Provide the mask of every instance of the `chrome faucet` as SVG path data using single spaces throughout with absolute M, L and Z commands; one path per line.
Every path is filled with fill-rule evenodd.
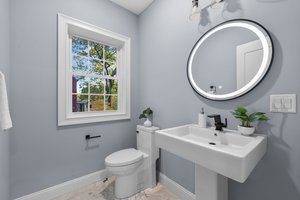
M 227 127 L 227 118 L 225 118 L 225 123 L 222 123 L 221 119 L 221 115 L 219 114 L 214 114 L 212 115 L 208 115 L 209 118 L 214 118 L 215 124 L 215 128 L 216 126 L 215 130 L 222 131 L 224 130 L 222 129 Z

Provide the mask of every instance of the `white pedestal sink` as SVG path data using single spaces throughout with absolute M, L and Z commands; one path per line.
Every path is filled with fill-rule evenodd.
M 159 130 L 155 132 L 155 143 L 158 147 L 182 157 L 195 163 L 195 190 L 196 200 L 228 200 L 228 193 L 227 178 L 243 183 L 266 152 L 267 144 L 267 139 L 265 135 L 255 134 L 252 137 L 240 135 L 237 131 L 226 129 L 222 132 L 215 131 L 214 127 L 210 128 L 201 128 L 193 124 L 171 128 Z

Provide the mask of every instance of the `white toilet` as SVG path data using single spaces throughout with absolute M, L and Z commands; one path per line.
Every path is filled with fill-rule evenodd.
M 116 177 L 115 186 L 115 197 L 120 199 L 129 197 L 147 188 L 154 187 L 156 184 L 156 161 L 159 156 L 159 149 L 154 146 L 154 132 L 160 129 L 154 126 L 150 127 L 146 127 L 138 125 L 137 128 L 137 150 L 132 148 L 118 151 L 111 154 L 105 158 L 106 169 L 110 172 L 110 174 Z

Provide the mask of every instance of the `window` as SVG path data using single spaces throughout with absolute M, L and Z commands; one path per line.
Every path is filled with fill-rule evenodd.
M 59 14 L 58 19 L 59 24 L 58 27 L 58 126 L 86 123 L 126 119 L 130 119 L 130 38 L 100 28 L 72 18 Z

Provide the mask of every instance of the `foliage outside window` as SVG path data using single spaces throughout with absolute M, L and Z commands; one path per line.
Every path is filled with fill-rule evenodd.
M 117 66 L 117 48 L 78 37 L 74 36 L 72 38 L 72 112 L 82 112 L 105 111 L 113 111 L 118 110 L 118 89 Z

